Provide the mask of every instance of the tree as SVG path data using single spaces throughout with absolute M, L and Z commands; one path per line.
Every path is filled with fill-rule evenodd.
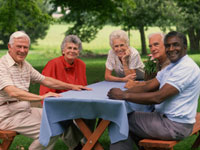
M 178 11 L 179 16 L 175 23 L 177 30 L 178 30 L 188 35 L 190 43 L 190 49 L 191 53 L 200 53 L 200 25 L 199 27 L 200 21 L 200 0 L 174 0 L 176 1 L 179 8 Z
M 101 1 L 89 0 L 61 0 L 50 0 L 51 3 L 53 3 L 55 8 L 60 7 L 61 7 L 63 15 L 64 15 L 63 20 L 68 23 L 72 23 L 74 25 L 68 29 L 66 33 L 67 34 L 74 34 L 78 35 L 81 39 L 82 41 L 87 42 L 88 42 L 94 39 L 99 30 L 105 25 L 116 11 L 117 11 L 116 4 L 115 0 L 105 0 Z M 128 0 L 118 0 L 117 3 L 121 3 L 126 1 Z
M 66 22 L 75 24 L 65 33 L 69 34 L 71 33 L 76 34 L 84 41 L 89 41 L 95 38 L 96 33 L 107 23 L 111 23 L 115 25 L 122 25 L 124 30 L 128 31 L 132 29 L 137 29 L 140 31 L 141 39 L 142 51 L 142 55 L 147 54 L 145 36 L 145 30 L 149 26 L 155 25 L 158 20 L 162 20 L 162 18 L 166 18 L 166 16 L 162 15 L 164 12 L 168 12 L 168 8 L 165 4 L 171 0 L 105 0 L 101 1 L 87 0 L 67 0 L 69 1 L 63 0 L 51 0 L 51 2 L 55 4 L 55 7 L 60 6 L 62 9 L 65 16 L 64 19 Z M 66 15 L 66 8 L 69 11 Z M 162 25 L 166 26 L 166 24 L 161 24 L 160 22 L 161 27 Z
M 47 13 L 45 6 L 43 3 L 43 0 L 9 0 L 3 1 L 5 0 L 0 0 L 0 40 L 2 40 L 1 47 L 6 49 L 10 34 L 14 32 L 14 31 L 21 30 L 25 31 L 30 37 L 32 42 L 37 42 L 35 41 L 39 38 L 44 38 L 45 35 L 50 23 L 51 19 L 51 18 Z
M 171 20 L 173 20 L 173 13 L 176 8 L 174 2 L 170 0 L 132 0 L 129 2 L 133 1 L 135 5 L 136 6 L 126 3 L 121 4 L 120 9 L 121 7 L 121 15 L 117 15 L 111 20 L 116 24 L 121 25 L 119 24 L 123 25 L 123 28 L 128 31 L 132 29 L 138 29 L 140 33 L 141 41 L 141 46 L 142 54 L 145 55 L 147 54 L 145 37 L 145 30 L 147 30 L 149 26 L 158 26 L 165 30 L 167 26 L 168 27 L 172 25 Z

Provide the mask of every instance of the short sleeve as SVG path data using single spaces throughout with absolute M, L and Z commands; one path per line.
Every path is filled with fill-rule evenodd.
M 132 48 L 131 49 L 131 57 L 129 59 L 129 68 L 132 69 L 144 68 L 144 65 L 142 61 L 139 53 L 136 49 Z
M 45 78 L 44 76 L 31 66 L 31 82 L 35 82 L 38 83 L 42 82 Z
M 191 81 L 192 79 L 193 81 L 193 71 L 194 73 L 193 69 L 189 68 L 191 67 L 184 66 L 180 66 L 182 67 L 178 69 L 180 70 L 174 70 L 173 73 L 172 71 L 170 76 L 167 80 L 166 83 L 167 83 L 175 87 L 179 90 L 179 92 L 183 91 L 186 86 L 187 88 L 189 83 L 190 85 Z
M 112 71 L 114 68 L 114 57 L 112 51 L 113 50 L 110 50 L 107 57 L 106 64 L 106 68 Z
M 1 90 L 5 87 L 9 85 L 14 85 L 8 71 L 6 68 L 0 65 L 0 80 L 1 78 L 0 83 L 0 90 Z

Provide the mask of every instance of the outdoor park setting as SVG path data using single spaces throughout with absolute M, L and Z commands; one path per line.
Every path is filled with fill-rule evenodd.
M 8 0 L 8 4 L 4 1 L 0 0 L 0 58 L 8 52 L 6 47 L 11 33 L 19 29 L 31 34 L 33 38 L 29 53 L 26 59 L 33 67 L 41 73 L 44 67 L 48 61 L 56 57 L 61 56 L 61 50 L 60 46 L 62 41 L 66 34 L 77 34 L 82 41 L 83 49 L 80 54 L 79 58 L 85 62 L 86 66 L 87 83 L 90 84 L 95 83 L 100 81 L 104 81 L 105 67 L 108 51 L 111 49 L 109 43 L 109 36 L 111 32 L 117 29 L 126 29 L 130 40 L 130 45 L 138 50 L 141 55 L 142 61 L 145 62 L 148 58 L 150 51 L 148 47 L 148 34 L 155 32 L 160 32 L 164 31 L 166 33 L 170 31 L 179 29 L 185 33 L 189 42 L 188 50 L 188 54 L 200 67 L 200 31 L 199 24 L 200 20 L 198 16 L 200 11 L 200 1 L 198 0 L 181 1 L 177 0 L 173 0 L 173 4 L 176 3 L 176 7 L 188 8 L 187 9 L 183 9 L 179 15 L 186 13 L 186 16 L 172 16 L 166 18 L 166 14 L 160 18 L 159 17 L 151 18 L 147 15 L 147 19 L 151 20 L 147 24 L 143 25 L 141 30 L 139 25 L 133 23 L 128 24 L 127 22 L 131 22 L 131 17 L 137 17 L 133 15 L 128 18 L 118 14 L 125 13 L 135 13 L 139 4 L 139 0 L 134 0 L 134 3 L 128 0 L 121 0 L 118 2 L 113 3 L 109 0 L 105 0 L 103 4 L 98 7 L 94 7 L 94 10 L 91 9 L 91 5 L 83 7 L 78 12 L 80 6 L 76 8 L 77 3 L 79 3 L 83 6 L 84 0 L 79 1 L 73 1 L 65 2 L 61 0 L 49 0 L 56 6 L 68 7 L 73 10 L 67 17 L 62 20 L 61 18 L 52 18 L 46 13 L 51 10 L 46 10 L 45 16 L 48 23 L 42 27 L 33 24 L 24 28 L 22 24 L 26 24 L 30 19 L 28 17 L 22 21 L 15 21 L 19 24 L 14 25 L 6 19 L 8 22 L 7 26 L 1 22 L 6 21 L 4 16 L 9 14 L 2 6 L 8 7 L 9 3 L 11 8 L 14 7 L 20 3 L 22 9 L 28 6 L 27 9 L 32 7 L 31 1 L 18 0 L 20 2 Z M 27 149 L 33 140 L 22 135 L 17 135 L 11 145 L 9 150 L 18 150 Z M 198 135 L 192 135 L 174 146 L 174 150 L 190 150 L 192 145 Z M 158 10 L 151 13 L 161 13 L 159 9 L 165 9 L 163 4 L 169 4 L 170 0 L 165 0 L 162 2 L 158 0 L 154 3 L 149 1 L 141 0 L 142 5 L 147 9 L 153 7 L 159 8 Z M 99 140 L 99 141 L 105 150 L 109 150 L 110 140 L 107 128 Z M 112 11 L 117 13 L 112 18 L 108 19 L 110 16 L 106 13 L 101 16 L 103 6 L 105 10 L 111 11 L 105 3 L 109 3 L 111 7 L 115 6 L 119 8 L 120 6 L 125 9 L 113 9 Z M 61 139 L 59 139 L 54 148 L 56 150 L 64 150 L 68 149 Z M 31 84 L 30 88 L 30 92 L 37 94 L 39 94 L 39 84 Z M 26 15 L 22 15 L 17 11 L 16 16 L 11 17 L 10 20 L 15 19 L 18 17 L 26 18 Z M 41 103 L 32 103 L 34 107 L 41 107 Z M 93 2 L 89 0 L 94 6 L 98 6 L 99 2 Z M 175 18 L 180 19 L 177 24 L 173 22 Z M 41 8 L 42 0 L 37 0 Z M 161 20 L 165 18 L 166 20 L 166 26 Z M 134 11 L 127 12 L 127 8 L 131 9 L 131 7 Z M 40 22 L 45 23 L 44 19 L 35 23 L 38 24 Z M 79 17 L 86 18 L 80 22 Z M 198 112 L 200 112 L 200 104 L 198 104 Z M 54 8 L 54 15 L 58 13 Z M 76 16 L 75 18 L 70 20 L 71 16 Z M 136 13 L 141 13 L 142 8 Z M 49 8 L 53 9 L 52 5 L 49 5 Z M 93 20 L 89 18 L 94 15 Z M 98 17 L 102 19 L 97 22 Z M 32 29 L 35 33 L 30 33 Z M 12 28 L 8 29 L 9 24 Z M 77 10 L 77 14 L 73 12 Z M 189 17 L 193 16 L 193 20 Z M 157 23 L 155 18 L 158 18 Z M 147 11 L 154 11 L 151 9 Z M 189 28 L 182 28 L 185 26 Z M 85 10 L 85 13 L 81 15 Z M 60 11 L 59 14 L 63 14 Z M 97 29 L 94 29 L 96 25 Z M 89 36 L 86 36 L 87 32 Z M 172 10 L 175 11 L 176 8 Z

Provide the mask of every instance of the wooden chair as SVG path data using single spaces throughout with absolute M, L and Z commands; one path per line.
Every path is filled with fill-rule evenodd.
M 0 150 L 8 150 L 10 146 L 12 143 L 12 142 L 17 134 L 15 131 L 12 131 L 0 130 L 0 138 L 2 141 L 2 143 L 0 145 Z
M 173 148 L 176 144 L 180 142 L 181 141 L 170 141 L 156 140 L 148 139 L 144 139 L 140 141 L 139 144 L 142 147 L 146 150 L 173 150 Z M 193 131 L 191 134 L 191 135 L 198 134 L 197 138 L 196 139 L 191 148 L 194 149 L 199 147 L 200 145 L 200 132 L 199 134 L 200 130 L 200 113 L 197 113 L 196 118 L 196 123 L 194 124 Z

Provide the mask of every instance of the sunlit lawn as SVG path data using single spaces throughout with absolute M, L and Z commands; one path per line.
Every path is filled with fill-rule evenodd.
M 64 37 L 64 34 L 69 25 L 63 24 L 51 25 L 47 35 L 44 40 L 38 40 L 38 44 L 33 44 L 27 59 L 37 70 L 41 72 L 44 66 L 50 59 L 60 56 L 60 46 L 62 41 Z M 89 43 L 83 43 L 83 49 L 91 51 L 94 53 L 102 54 L 106 54 L 110 48 L 109 43 L 109 35 L 112 31 L 116 29 L 120 29 L 120 27 L 105 26 L 98 34 L 97 38 Z M 101 56 L 103 57 L 94 58 L 82 57 L 81 59 L 86 63 L 87 69 L 87 76 L 88 84 L 104 80 L 104 75 L 106 56 Z M 23 145 L 27 150 L 32 140 L 20 135 L 16 137 L 11 147 L 11 150 L 15 150 L 17 146 Z M 134 30 L 130 32 L 130 45 L 134 47 L 140 51 L 140 36 L 138 31 Z M 176 145 L 174 149 L 177 150 L 189 150 L 191 146 L 195 136 L 190 137 Z M 108 132 L 106 131 L 100 140 L 105 149 L 105 150 L 109 150 L 109 142 Z M 56 145 L 55 150 L 65 150 L 66 148 L 62 141 L 58 141 Z M 200 54 L 189 55 L 195 60 L 200 67 Z M 38 94 L 39 85 L 31 85 L 30 91 Z M 146 33 L 146 37 L 150 33 L 160 31 L 158 28 L 150 28 Z M 0 50 L 0 57 L 7 52 L 6 50 Z M 147 56 L 142 56 L 143 61 Z M 198 107 L 198 111 L 200 111 L 200 107 Z

